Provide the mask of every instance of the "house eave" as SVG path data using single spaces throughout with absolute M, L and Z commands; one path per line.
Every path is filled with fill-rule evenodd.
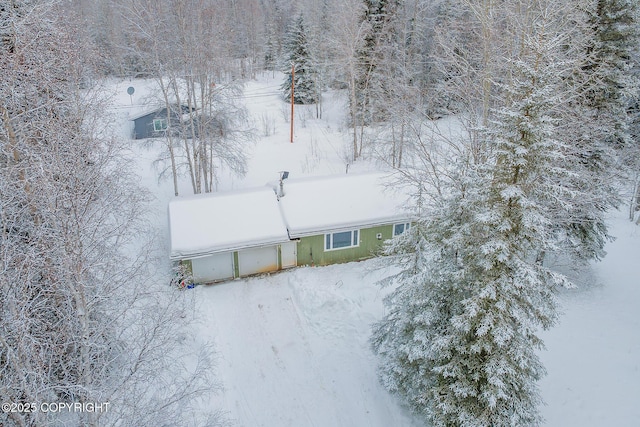
M 240 243 L 197 250 L 190 251 L 188 250 L 172 250 L 170 257 L 171 261 L 187 260 L 201 258 L 221 253 L 240 251 L 241 250 L 257 248 L 271 246 L 289 242 L 290 239 L 279 238 L 279 239 L 266 240 L 257 242 L 245 243 Z
M 128 118 L 131 121 L 135 121 L 145 117 L 148 116 L 154 115 L 158 113 L 162 110 L 162 106 L 152 110 L 146 110 L 145 112 L 137 114 Z
M 400 216 L 388 217 L 385 218 L 371 221 L 336 224 L 302 228 L 288 227 L 290 238 L 293 239 L 308 237 L 330 233 L 348 231 L 356 229 L 364 229 L 390 225 L 399 223 L 412 221 L 412 219 L 405 215 Z

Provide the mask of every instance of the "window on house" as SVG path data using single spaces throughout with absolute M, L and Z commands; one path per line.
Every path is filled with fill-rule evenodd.
M 399 235 L 403 233 L 404 231 L 409 229 L 410 227 L 410 223 L 401 223 L 399 224 L 394 224 L 393 231 L 393 235 L 394 237 Z
M 325 235 L 325 251 L 339 249 L 354 247 L 359 246 L 359 229 L 350 231 L 331 233 Z
M 163 131 L 167 129 L 167 120 L 163 118 L 158 118 L 153 120 L 153 127 L 155 132 Z

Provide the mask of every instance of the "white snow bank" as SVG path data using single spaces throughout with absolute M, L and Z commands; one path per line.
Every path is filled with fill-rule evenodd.
M 278 202 L 272 189 L 267 186 L 254 189 L 210 194 L 173 199 L 169 204 L 169 222 L 171 246 L 170 256 L 172 260 L 197 257 L 223 251 L 229 251 L 252 247 L 287 242 L 289 238 L 278 207 Z

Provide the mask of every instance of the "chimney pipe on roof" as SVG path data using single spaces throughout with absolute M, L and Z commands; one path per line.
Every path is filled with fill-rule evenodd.
M 280 171 L 279 188 L 277 195 L 278 195 L 278 198 L 283 197 L 284 197 L 283 181 L 288 178 L 289 172 L 287 171 Z

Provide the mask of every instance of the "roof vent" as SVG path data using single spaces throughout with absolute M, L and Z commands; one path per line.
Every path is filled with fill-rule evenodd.
M 277 195 L 278 195 L 278 198 L 283 197 L 285 195 L 283 187 L 283 181 L 288 178 L 290 172 L 286 171 L 280 171 L 279 174 L 280 174 L 279 183 L 279 187 Z

